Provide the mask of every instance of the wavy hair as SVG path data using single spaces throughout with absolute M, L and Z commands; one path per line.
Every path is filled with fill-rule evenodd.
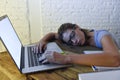
M 63 40 L 63 34 L 66 30 L 71 29 L 76 29 L 77 28 L 76 24 L 69 23 L 66 23 L 62 24 L 58 30 L 58 37 L 63 43 L 67 43 Z M 81 29 L 81 32 L 82 30 L 85 36 L 85 44 L 84 45 L 88 44 L 87 43 L 87 41 L 89 37 L 88 38 L 87 33 L 91 30 L 85 29 Z

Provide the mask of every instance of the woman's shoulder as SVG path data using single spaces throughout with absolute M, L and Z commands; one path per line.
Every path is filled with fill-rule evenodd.
M 99 36 L 102 35 L 110 35 L 110 32 L 107 30 L 94 30 L 95 35 Z
M 110 35 L 110 32 L 107 30 L 94 30 L 94 40 L 95 42 L 97 47 L 102 48 L 101 40 L 104 36 L 109 35 Z
M 110 31 L 103 29 L 99 29 L 101 30 L 95 30 L 93 31 L 102 32 L 108 32 Z

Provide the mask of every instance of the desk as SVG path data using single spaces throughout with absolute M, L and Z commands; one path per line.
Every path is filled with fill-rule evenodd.
M 91 67 L 89 66 L 74 65 L 70 67 L 59 69 L 48 71 L 34 73 L 25 75 L 20 73 L 16 66 L 12 60 L 10 56 L 7 52 L 2 52 L 4 53 L 0 53 L 0 78 L 1 78 L 0 80 L 77 80 L 78 78 L 78 73 L 90 72 L 93 71 Z M 78 53 L 79 52 L 83 50 L 83 48 L 71 47 L 65 46 L 67 45 L 62 45 L 63 47 L 61 48 L 65 51 L 67 51 L 69 49 L 70 51 Z M 85 46 L 84 49 L 86 49 Z M 90 48 L 88 49 L 93 49 L 91 48 Z
M 26 80 L 26 75 L 20 73 L 13 61 L 10 56 L 9 53 L 5 52 L 1 52 L 3 53 L 0 53 L 0 80 Z

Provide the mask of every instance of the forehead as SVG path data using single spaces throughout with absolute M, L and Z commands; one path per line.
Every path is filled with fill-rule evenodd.
M 73 30 L 70 29 L 66 30 L 63 34 L 63 40 L 66 42 L 68 42 L 70 38 L 70 35 L 72 31 Z

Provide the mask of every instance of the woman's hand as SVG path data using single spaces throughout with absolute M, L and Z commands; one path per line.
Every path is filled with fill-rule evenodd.
M 65 64 L 70 63 L 71 59 L 69 56 L 65 55 L 52 51 L 46 51 L 43 55 L 42 57 L 45 57 L 46 59 L 42 61 L 43 64 L 47 62 L 61 64 Z M 39 57 L 39 60 L 42 60 L 42 58 L 40 59 Z
M 33 52 L 36 53 L 44 53 L 44 50 L 45 52 L 47 42 L 40 40 L 42 41 L 37 42 L 33 48 L 32 49 Z
M 47 34 L 38 42 L 37 42 L 35 47 L 33 47 L 32 51 L 33 49 L 34 53 L 43 53 L 44 52 L 46 48 L 46 44 L 49 42 L 53 41 L 57 39 L 57 35 L 59 34 L 55 33 L 51 33 L 53 32 Z

